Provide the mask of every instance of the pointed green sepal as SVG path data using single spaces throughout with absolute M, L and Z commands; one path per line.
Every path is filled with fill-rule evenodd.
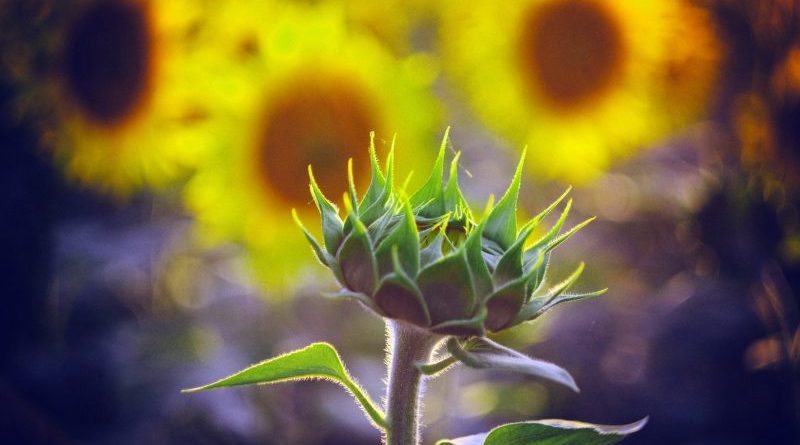
M 367 231 L 362 223 L 351 215 L 348 219 L 353 220 L 353 229 L 344 241 L 337 255 L 338 263 L 345 283 L 341 283 L 350 290 L 371 296 L 375 289 L 378 279 L 377 265 Z
M 472 316 L 476 300 L 466 256 L 463 250 L 459 249 L 454 253 L 444 257 L 428 265 L 421 270 L 417 279 L 417 284 L 422 293 L 430 314 L 432 324 L 435 325 L 449 321 L 467 319 Z
M 609 288 L 604 288 L 599 290 L 590 292 L 574 293 L 565 293 L 551 300 L 543 310 L 546 311 L 550 309 L 556 305 L 567 302 L 571 302 L 584 300 L 593 298 L 606 294 Z
M 567 203 L 559 218 L 550 230 L 533 244 L 528 251 L 535 251 L 541 249 L 547 249 L 548 245 L 554 240 L 562 228 L 571 209 L 572 205 L 572 198 Z
M 406 176 L 399 188 L 393 187 L 396 192 L 397 197 L 403 200 L 410 200 L 409 185 L 410 184 L 414 174 L 412 169 Z
M 486 328 L 493 333 L 512 326 L 519 312 L 527 300 L 526 289 L 532 275 L 537 272 L 533 269 L 526 275 L 520 276 L 513 280 L 506 283 L 491 294 L 485 303 L 488 311 L 488 315 L 485 324 Z
M 521 182 L 521 177 L 525 159 L 525 152 L 523 152 L 511 183 L 503 196 L 486 218 L 486 226 L 484 230 L 484 236 L 494 241 L 504 250 L 508 249 L 513 243 L 516 237 L 517 231 L 516 217 L 517 203 Z
M 493 274 L 492 279 L 496 286 L 501 286 L 518 278 L 523 275 L 523 252 L 525 244 L 533 229 L 533 224 L 529 223 L 521 229 L 517 239 L 502 256 L 498 262 Z
M 312 197 L 321 215 L 324 246 L 328 253 L 335 254 L 341 244 L 343 237 L 343 225 L 342 221 L 338 215 L 338 208 L 326 198 L 320 189 L 313 175 L 312 167 L 309 164 L 308 169 L 310 183 L 309 185 Z
M 548 303 L 568 289 L 579 279 L 585 269 L 585 263 L 581 262 L 578 266 L 568 277 L 552 287 L 548 291 L 541 295 L 534 295 L 534 298 L 542 298 Z
M 396 227 L 401 220 L 402 216 L 400 209 L 396 206 L 387 205 L 383 210 L 383 212 L 367 227 L 370 238 L 373 242 L 373 245 L 379 245 Z
M 548 303 L 544 303 L 539 300 L 531 300 L 540 305 L 533 313 L 528 319 L 523 321 L 529 321 L 537 318 L 557 305 L 562 303 L 579 301 L 593 298 L 605 294 L 608 290 L 608 288 L 604 288 L 593 292 L 575 293 L 569 293 L 563 294 L 553 299 Z M 531 312 L 530 310 L 525 312 Z
M 430 328 L 432 332 L 442 335 L 447 335 L 459 337 L 467 337 L 482 336 L 485 334 L 484 323 L 487 315 L 487 311 L 485 307 L 481 306 L 472 318 L 460 320 L 451 320 L 443 322 Z
M 411 196 L 410 201 L 415 210 L 418 215 L 426 217 L 436 217 L 440 216 L 446 212 L 444 201 L 443 189 L 444 161 L 445 153 L 449 135 L 449 126 L 443 138 L 437 157 L 430 175 L 424 185 Z
M 492 278 L 483 256 L 481 243 L 484 224 L 482 223 L 473 228 L 465 241 L 463 246 L 473 281 L 473 285 L 475 289 L 477 300 L 480 302 L 484 302 L 493 290 Z
M 445 208 L 449 211 L 454 212 L 454 219 L 458 220 L 466 227 L 472 219 L 472 214 L 467 202 L 460 189 L 458 182 L 458 169 L 461 152 L 457 152 L 451 163 L 448 180 L 444 190 L 444 196 Z
M 376 202 L 380 196 L 384 194 L 386 182 L 386 179 L 380 169 L 375 146 L 375 133 L 373 130 L 370 134 L 370 140 L 369 153 L 371 168 L 371 181 L 366 193 L 362 201 L 358 206 L 362 212 L 368 208 Z M 354 200 L 354 204 L 359 202 Z
M 591 217 L 578 224 L 565 233 L 559 236 L 555 239 L 548 243 L 546 249 L 549 251 L 554 249 L 564 242 L 581 229 L 596 219 L 596 217 Z
M 420 251 L 420 267 L 423 268 L 443 258 L 443 244 L 445 236 L 442 231 L 438 231 L 428 245 Z
M 546 253 L 542 250 L 534 251 L 535 257 L 525 258 L 523 269 L 524 273 L 530 277 L 526 285 L 526 289 L 525 293 L 526 297 L 526 302 L 530 300 L 535 290 L 539 288 L 544 279 L 548 266 L 550 253 Z
M 358 200 L 355 183 L 353 172 L 353 159 L 349 157 L 347 165 L 348 189 L 349 198 L 352 203 L 358 203 Z M 356 214 L 358 214 L 358 210 L 356 207 Z
M 387 317 L 404 320 L 422 327 L 430 326 L 430 317 L 421 292 L 414 282 L 402 271 L 396 248 L 392 253 L 394 272 L 383 279 L 374 297 L 376 304 Z
M 396 249 L 399 260 L 405 273 L 411 277 L 416 277 L 420 267 L 419 236 L 418 229 L 410 205 L 407 201 L 403 206 L 401 220 L 389 234 L 378 246 L 375 253 L 376 259 L 378 263 L 379 274 L 382 276 L 392 270 L 392 252 Z
M 335 264 L 335 260 L 329 253 L 325 251 L 316 239 L 304 226 L 298 216 L 295 208 L 291 210 L 294 222 L 302 231 L 305 237 L 311 246 L 313 251 L 320 262 L 327 267 L 331 268 Z
M 355 300 L 360 302 L 369 308 L 377 312 L 378 312 L 377 308 L 374 303 L 369 296 L 358 292 L 354 292 L 346 288 L 342 288 L 337 292 L 323 292 L 320 294 L 324 297 L 332 300 L 347 299 Z
M 572 190 L 572 186 L 569 186 L 562 194 L 559 198 L 558 198 L 546 208 L 534 217 L 531 222 L 535 228 L 538 224 L 546 218 L 563 200 Z
M 494 206 L 495 198 L 494 194 L 490 194 L 484 207 L 484 209 L 481 215 L 481 221 L 485 221 L 488 217 L 488 216 L 491 212 Z
M 391 196 L 394 192 L 394 169 L 395 149 L 397 136 L 396 132 L 393 136 L 392 141 L 390 148 L 389 153 L 386 160 L 385 179 L 385 185 L 384 189 L 387 196 Z
M 581 275 L 585 267 L 585 263 L 580 263 L 578 267 L 567 278 L 540 294 L 534 294 L 530 300 L 520 311 L 515 321 L 519 322 L 533 320 L 555 305 L 550 303 L 552 303 L 575 283 Z

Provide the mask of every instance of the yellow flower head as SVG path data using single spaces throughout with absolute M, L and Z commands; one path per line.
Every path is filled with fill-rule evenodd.
M 196 40 L 200 37 L 202 12 L 193 2 L 181 0 L 86 0 L 71 3 L 67 9 L 54 11 L 38 42 L 44 49 L 47 68 L 45 75 L 31 79 L 31 87 L 20 96 L 21 108 L 29 110 L 36 108 L 42 123 L 45 144 L 53 148 L 58 159 L 65 165 L 68 175 L 81 182 L 94 185 L 124 195 L 140 185 L 162 186 L 186 173 L 204 144 L 210 108 L 203 93 L 212 84 L 203 65 L 209 60 Z
M 238 24 L 230 27 L 223 20 L 218 24 L 231 31 L 224 51 L 229 55 L 230 67 L 223 89 L 227 100 L 229 132 L 213 155 L 206 158 L 187 188 L 187 202 L 196 214 L 202 236 L 211 240 L 235 239 L 245 245 L 259 281 L 270 288 L 283 289 L 296 282 L 298 270 L 309 261 L 306 243 L 291 221 L 291 209 L 295 207 L 301 215 L 316 211 L 309 197 L 306 178 L 308 165 L 313 164 L 317 181 L 332 190 L 346 191 L 348 158 L 353 158 L 353 169 L 358 173 L 369 171 L 370 161 L 366 154 L 370 131 L 377 131 L 376 147 L 385 153 L 391 143 L 385 139 L 396 133 L 399 144 L 420 147 L 417 153 L 423 163 L 434 156 L 428 149 L 435 135 L 437 106 L 427 90 L 434 76 L 423 59 L 415 57 L 397 61 L 372 39 L 348 31 L 341 10 L 330 5 L 313 7 L 283 4 L 266 7 L 241 8 L 232 2 L 220 15 Z
M 681 127 L 703 117 L 715 96 L 719 84 L 721 63 L 727 55 L 727 49 L 715 30 L 713 21 L 708 11 L 692 4 L 688 0 L 678 1 L 668 20 L 668 50 L 662 66 L 655 70 L 656 103 L 665 117 L 654 121 L 665 124 L 664 132 Z
M 507 136 L 515 147 L 529 146 L 528 170 L 539 176 L 554 177 L 580 182 L 590 179 L 608 166 L 612 158 L 627 154 L 658 136 L 664 126 L 656 120 L 662 117 L 656 110 L 653 79 L 664 63 L 676 2 L 672 0 L 648 0 L 627 2 L 610 0 L 522 0 L 505 2 L 480 1 L 471 3 L 469 8 L 457 8 L 450 4 L 443 13 L 443 27 L 440 38 L 446 66 L 455 81 L 463 87 L 477 112 L 489 125 Z
M 348 26 L 364 31 L 372 35 L 396 54 L 407 54 L 416 50 L 429 50 L 430 41 L 427 37 L 434 28 L 436 16 L 436 3 L 428 0 L 394 0 L 372 1 L 336 0 L 327 0 L 341 4 L 344 10 Z

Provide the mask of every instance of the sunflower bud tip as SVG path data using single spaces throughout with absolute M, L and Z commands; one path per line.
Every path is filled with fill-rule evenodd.
M 375 132 L 370 132 L 371 183 L 360 203 L 355 193 L 352 157 L 347 162 L 349 189 L 341 198 L 347 215 L 343 220 L 339 218 L 335 206 L 327 200 L 319 189 L 310 165 L 308 169 L 312 194 L 322 213 L 326 252 L 319 254 L 323 263 L 331 268 L 348 291 L 360 294 L 380 316 L 410 320 L 421 327 L 443 335 L 480 336 L 487 329 L 491 331 L 507 328 L 537 316 L 541 308 L 531 305 L 530 296 L 543 291 L 546 255 L 595 217 L 590 218 L 558 236 L 573 203 L 573 198 L 566 199 L 573 187 L 569 186 L 559 199 L 517 231 L 517 204 L 527 148 L 522 153 L 510 185 L 495 206 L 494 195 L 490 195 L 482 219 L 475 221 L 458 185 L 457 175 L 463 152 L 454 150 L 450 165 L 450 176 L 444 181 L 444 160 L 448 146 L 450 127 L 447 127 L 430 175 L 423 187 L 411 194 L 406 194 L 407 183 L 399 188 L 392 186 L 395 134 L 387 159 L 385 176 L 379 168 L 374 146 Z M 549 212 L 563 203 L 567 201 L 557 222 L 550 231 L 526 251 L 526 239 Z M 582 261 L 571 276 L 549 291 L 561 293 L 574 283 L 585 267 Z M 570 293 L 566 299 L 554 300 L 552 304 L 577 298 Z M 292 209 L 292 217 L 300 224 L 297 209 Z M 441 298 L 446 298 L 453 305 L 441 305 Z M 580 295 L 583 299 L 603 292 Z

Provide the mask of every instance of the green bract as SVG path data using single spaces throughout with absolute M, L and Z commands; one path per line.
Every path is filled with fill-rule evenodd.
M 550 288 L 543 288 L 544 278 L 551 251 L 593 219 L 588 219 L 562 234 L 560 232 L 571 207 L 571 200 L 567 202 L 557 222 L 540 238 L 532 242 L 528 239 L 549 213 L 563 201 L 569 190 L 531 220 L 518 227 L 516 215 L 524 153 L 506 192 L 495 206 L 489 204 L 486 216 L 478 220 L 462 195 L 457 178 L 459 152 L 451 162 L 448 179 L 444 181 L 444 158 L 448 137 L 446 133 L 431 173 L 424 185 L 414 193 L 408 194 L 394 186 L 394 145 L 390 152 L 383 171 L 379 168 L 374 146 L 374 134 L 369 148 L 372 166 L 371 181 L 365 196 L 359 201 L 355 191 L 351 164 L 349 170 L 350 187 L 344 198 L 346 214 L 342 220 L 337 208 L 320 190 L 309 167 L 311 194 L 321 214 L 323 243 L 319 243 L 308 230 L 302 228 L 318 259 L 334 273 L 343 289 L 336 296 L 355 298 L 383 317 L 403 320 L 438 334 L 462 337 L 483 336 L 487 330 L 495 332 L 535 318 L 561 302 L 583 299 L 602 294 L 605 290 L 580 294 L 566 293 L 583 271 L 583 263 L 566 279 Z

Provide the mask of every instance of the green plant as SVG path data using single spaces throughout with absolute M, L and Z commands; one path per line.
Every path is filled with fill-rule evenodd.
M 518 230 L 516 213 L 524 153 L 509 187 L 494 207 L 490 201 L 485 216 L 478 222 L 460 191 L 457 178 L 458 153 L 451 163 L 449 178 L 444 183 L 444 158 L 447 137 L 446 133 L 430 176 L 422 188 L 409 195 L 394 186 L 394 146 L 390 152 L 383 172 L 379 167 L 373 143 L 370 148 L 372 178 L 365 196 L 359 202 L 354 186 L 352 164 L 348 165 L 349 189 L 344 198 L 347 215 L 341 220 L 337 207 L 322 194 L 309 167 L 310 190 L 322 218 L 322 245 L 294 215 L 319 260 L 333 272 L 343 289 L 332 297 L 354 299 L 385 319 L 388 326 L 388 378 L 385 413 L 349 375 L 333 346 L 321 342 L 255 365 L 229 377 L 189 391 L 252 384 L 262 384 L 316 377 L 335 381 L 351 392 L 388 445 L 419 445 L 419 403 L 422 379 L 440 375 L 446 369 L 460 362 L 468 367 L 505 369 L 551 380 L 577 391 L 577 385 L 568 372 L 554 364 L 535 359 L 498 344 L 485 336 L 487 332 L 496 332 L 534 319 L 558 304 L 601 295 L 605 290 L 587 293 L 567 293 L 583 271 L 583 263 L 570 276 L 550 288 L 543 285 L 551 251 L 592 220 L 588 219 L 560 235 L 572 201 L 568 201 L 554 226 L 533 243 L 527 242 L 534 230 L 563 200 L 570 190 Z M 611 444 L 642 428 L 647 419 L 628 425 L 612 427 L 559 420 L 542 420 L 501 425 L 488 433 L 437 442 L 441 445 L 562 444 Z

